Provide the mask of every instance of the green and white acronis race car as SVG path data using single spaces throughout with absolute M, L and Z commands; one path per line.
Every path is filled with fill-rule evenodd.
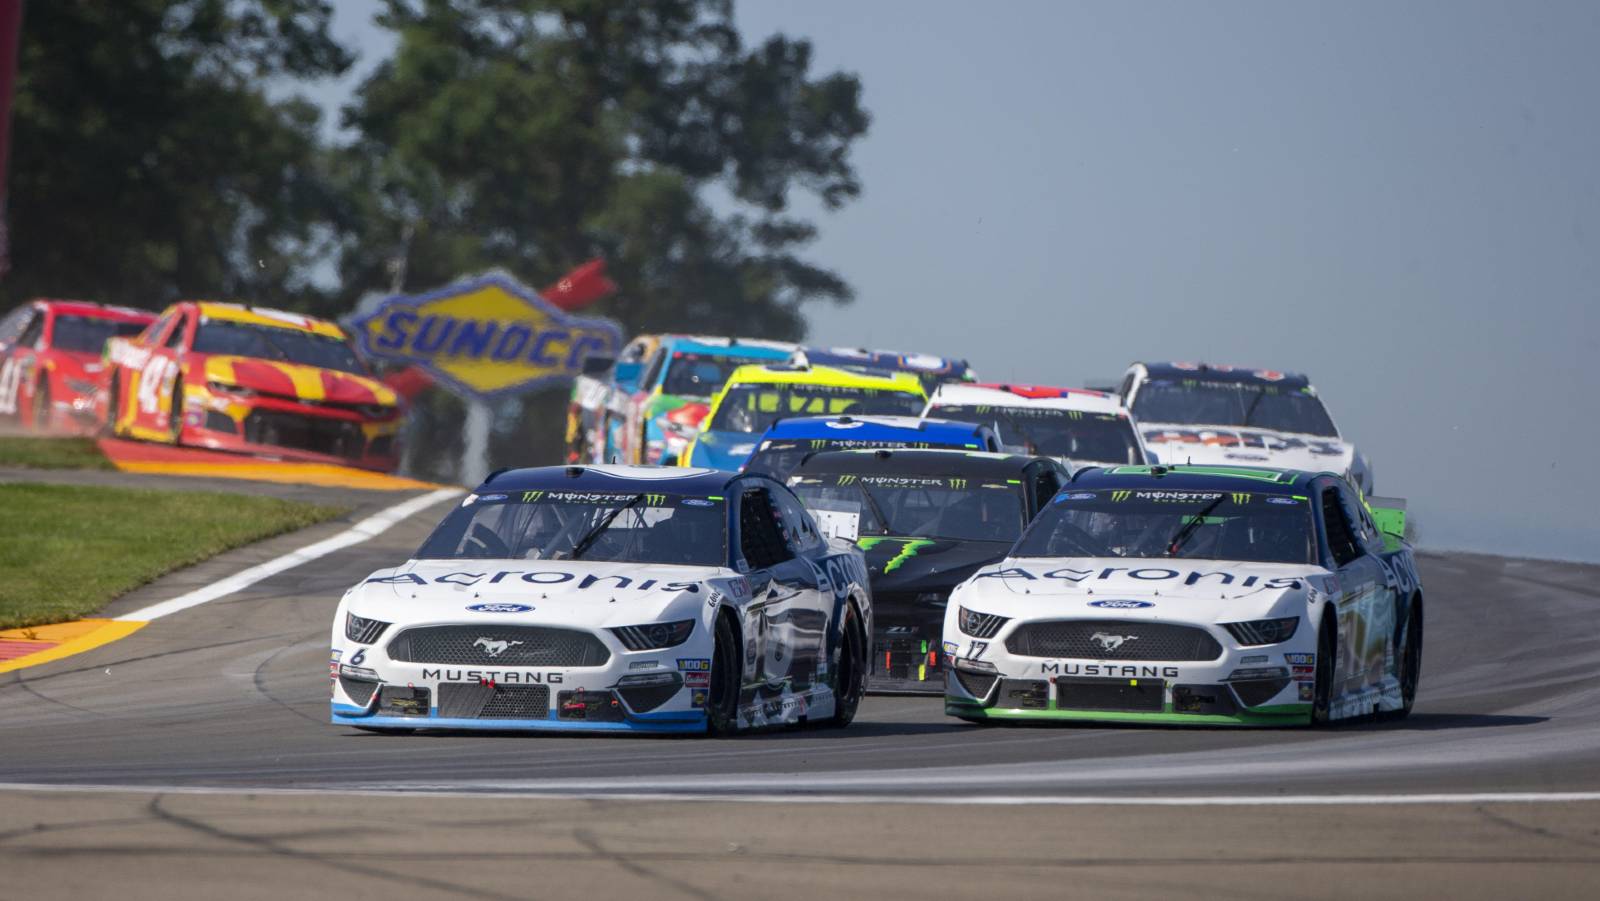
M 1255 725 L 1307 724 L 1377 713 L 1408 714 L 1415 698 L 1422 649 L 1422 594 L 1409 545 L 1377 527 L 1372 510 L 1343 477 L 1328 473 L 1229 467 L 1128 466 L 1082 472 L 1041 511 L 1005 560 L 980 570 L 952 592 L 942 635 L 952 666 L 946 689 L 946 713 L 966 720 L 1037 719 Z M 1403 511 L 1378 508 L 1384 527 L 1403 532 Z

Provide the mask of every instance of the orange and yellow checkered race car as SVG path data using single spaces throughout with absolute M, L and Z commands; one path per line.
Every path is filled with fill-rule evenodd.
M 404 411 L 396 394 L 370 374 L 337 324 L 297 314 L 218 302 L 183 302 L 170 306 L 158 320 L 134 338 L 114 338 L 106 343 L 105 417 L 110 431 L 116 436 L 392 471 L 398 463 L 397 435 Z

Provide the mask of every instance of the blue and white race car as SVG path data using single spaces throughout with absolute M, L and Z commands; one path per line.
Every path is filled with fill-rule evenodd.
M 1000 445 L 993 428 L 981 424 L 904 416 L 839 416 L 799 417 L 777 421 L 757 440 L 754 452 L 741 469 L 764 472 L 783 481 L 807 455 L 820 451 L 837 450 L 903 448 L 999 451 Z
M 448 514 L 410 561 L 370 575 L 341 598 L 332 629 L 332 723 L 374 730 L 441 728 L 725 733 L 744 728 L 790 723 L 848 725 L 864 690 L 873 609 L 862 553 L 847 542 L 828 540 L 790 490 L 766 476 L 699 469 L 622 466 L 566 466 L 495 473 Z

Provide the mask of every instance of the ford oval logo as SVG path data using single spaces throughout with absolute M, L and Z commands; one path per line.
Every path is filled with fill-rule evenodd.
M 1136 600 L 1101 600 L 1088 603 L 1092 607 L 1110 609 L 1132 609 L 1149 608 L 1155 606 L 1154 603 Z
M 531 606 L 507 603 L 486 603 L 466 607 L 467 611 L 487 613 L 525 613 L 535 609 Z

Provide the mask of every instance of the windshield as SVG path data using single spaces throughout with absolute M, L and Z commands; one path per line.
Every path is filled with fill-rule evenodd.
M 76 316 L 56 316 L 52 333 L 52 347 L 61 350 L 91 353 L 101 353 L 106 341 L 112 337 L 130 337 L 141 333 L 148 323 Z
M 1024 517 L 1020 483 L 959 478 L 907 477 L 825 473 L 815 475 L 803 472 L 790 479 L 791 488 L 820 519 L 837 522 L 841 517 L 855 525 L 854 534 L 1012 542 L 1021 533 Z
M 781 481 L 787 478 L 805 456 L 815 452 L 833 450 L 884 448 L 946 448 L 982 450 L 977 441 L 959 444 L 943 442 L 893 440 L 872 440 L 824 438 L 820 439 L 775 439 L 762 442 L 745 466 L 744 470 L 769 473 Z
M 1190 558 L 1299 564 L 1316 563 L 1310 507 L 1305 498 L 1278 494 L 1150 489 L 1075 490 L 1069 485 L 1040 513 L 1011 554 L 1018 557 L 1067 557 Z
M 573 550 L 610 516 L 610 523 L 594 535 L 578 557 L 588 561 L 724 566 L 726 519 L 723 498 L 651 493 L 642 495 L 626 493 L 560 491 L 529 491 L 471 496 L 445 519 L 419 550 L 418 559 L 518 559 L 541 560 L 573 559 Z
M 295 363 L 367 376 L 367 372 L 346 341 L 301 330 L 204 319 L 194 341 L 193 350 L 200 353 L 240 356 Z
M 672 356 L 660 389 L 663 394 L 709 399 L 724 385 L 734 369 L 760 360 L 730 356 L 719 356 L 682 352 L 676 352 Z
M 932 407 L 928 416 L 989 425 L 997 431 L 1002 448 L 1016 452 L 1116 464 L 1141 464 L 1145 462 L 1137 437 L 1129 420 L 1124 416 L 1042 407 L 1006 407 L 966 405 Z
M 1287 389 L 1277 385 L 1183 379 L 1147 381 L 1139 388 L 1131 411 L 1141 422 L 1202 425 L 1251 426 L 1271 430 L 1337 438 L 1337 432 L 1320 399 L 1307 389 Z
M 924 402 L 923 396 L 908 392 L 870 388 L 802 384 L 792 385 L 747 384 L 730 387 L 707 430 L 760 434 L 780 419 L 797 416 L 850 414 L 855 415 L 897 415 L 920 416 Z

